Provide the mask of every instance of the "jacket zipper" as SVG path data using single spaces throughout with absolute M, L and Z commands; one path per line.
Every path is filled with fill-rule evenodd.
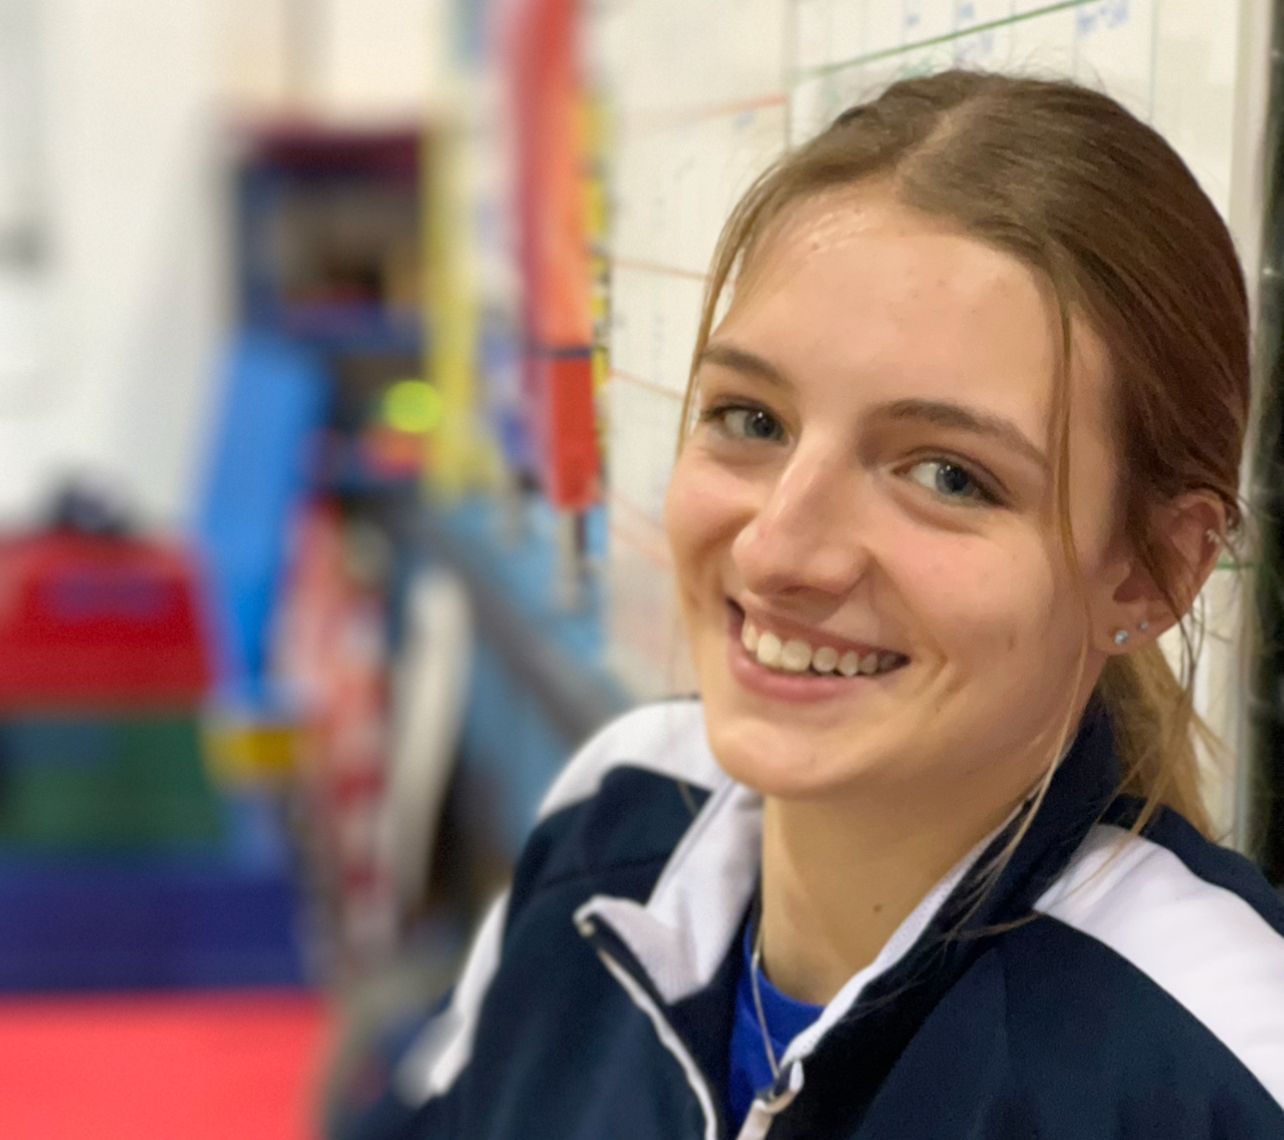
M 594 949 L 608 970 L 616 979 L 633 1001 L 649 1018 L 660 1042 L 678 1062 L 702 1110 L 705 1125 L 703 1140 L 720 1140 L 718 1118 L 710 1088 L 696 1063 L 658 1005 L 646 990 L 595 938 Z M 587 918 L 578 923 L 581 934 L 590 938 L 594 933 L 594 924 Z

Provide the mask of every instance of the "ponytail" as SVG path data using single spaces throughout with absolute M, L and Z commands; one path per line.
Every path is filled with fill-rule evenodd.
M 1122 791 L 1145 800 L 1145 806 L 1136 826 L 1139 831 L 1161 805 L 1176 810 L 1204 835 L 1213 839 L 1213 824 L 1201 790 L 1200 745 L 1215 753 L 1220 750 L 1221 742 L 1193 706 L 1190 661 L 1194 661 L 1188 645 L 1183 646 L 1187 684 L 1182 681 L 1157 643 L 1107 661 L 1097 688 L 1111 716 L 1118 753 L 1124 769 Z

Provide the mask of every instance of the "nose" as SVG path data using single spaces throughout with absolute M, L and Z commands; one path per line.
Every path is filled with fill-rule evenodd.
M 837 596 L 849 592 L 866 572 L 870 559 L 862 508 L 860 478 L 846 456 L 806 455 L 797 451 L 765 494 L 755 513 L 732 543 L 732 557 L 747 589 L 759 595 L 811 592 Z

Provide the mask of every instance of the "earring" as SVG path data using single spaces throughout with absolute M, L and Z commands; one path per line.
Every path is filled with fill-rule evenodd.
M 1130 640 L 1130 635 L 1128 631 L 1123 629 L 1118 629 L 1113 636 L 1113 640 L 1116 646 L 1123 646 Z
M 1142 620 L 1139 624 L 1138 628 L 1140 633 L 1146 633 L 1150 627 L 1150 622 L 1147 620 Z

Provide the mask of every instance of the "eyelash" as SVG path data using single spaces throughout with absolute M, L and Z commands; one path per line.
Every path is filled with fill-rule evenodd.
M 973 464 L 949 454 L 936 453 L 920 455 L 898 469 L 898 474 L 904 474 L 923 464 L 937 464 L 958 469 L 966 475 L 975 489 L 974 495 L 952 496 L 930 489 L 942 501 L 969 507 L 1001 507 L 1006 505 L 1004 496 L 997 490 L 993 479 L 977 472 Z M 727 440 L 749 443 L 776 443 L 779 439 L 768 437 L 751 437 L 732 431 L 728 426 L 728 418 L 736 412 L 761 416 L 772 422 L 779 431 L 783 432 L 783 426 L 773 413 L 761 405 L 745 402 L 727 402 L 713 405 L 701 411 L 698 418 L 700 423 L 713 425 Z
M 714 405 L 700 412 L 699 422 L 713 425 L 728 439 L 745 442 L 777 442 L 773 439 L 748 437 L 731 431 L 727 424 L 728 417 L 734 413 L 741 412 L 751 415 L 759 415 L 771 421 L 782 433 L 784 429 L 778 418 L 766 408 L 756 404 L 741 402 L 729 402 Z
M 905 473 L 925 464 L 935 464 L 960 470 L 967 476 L 975 490 L 973 495 L 953 496 L 932 490 L 941 500 L 969 507 L 1002 507 L 1006 505 L 1004 498 L 995 488 L 994 481 L 978 473 L 972 464 L 949 455 L 930 454 L 915 458 L 912 462 L 902 466 L 899 470 Z

